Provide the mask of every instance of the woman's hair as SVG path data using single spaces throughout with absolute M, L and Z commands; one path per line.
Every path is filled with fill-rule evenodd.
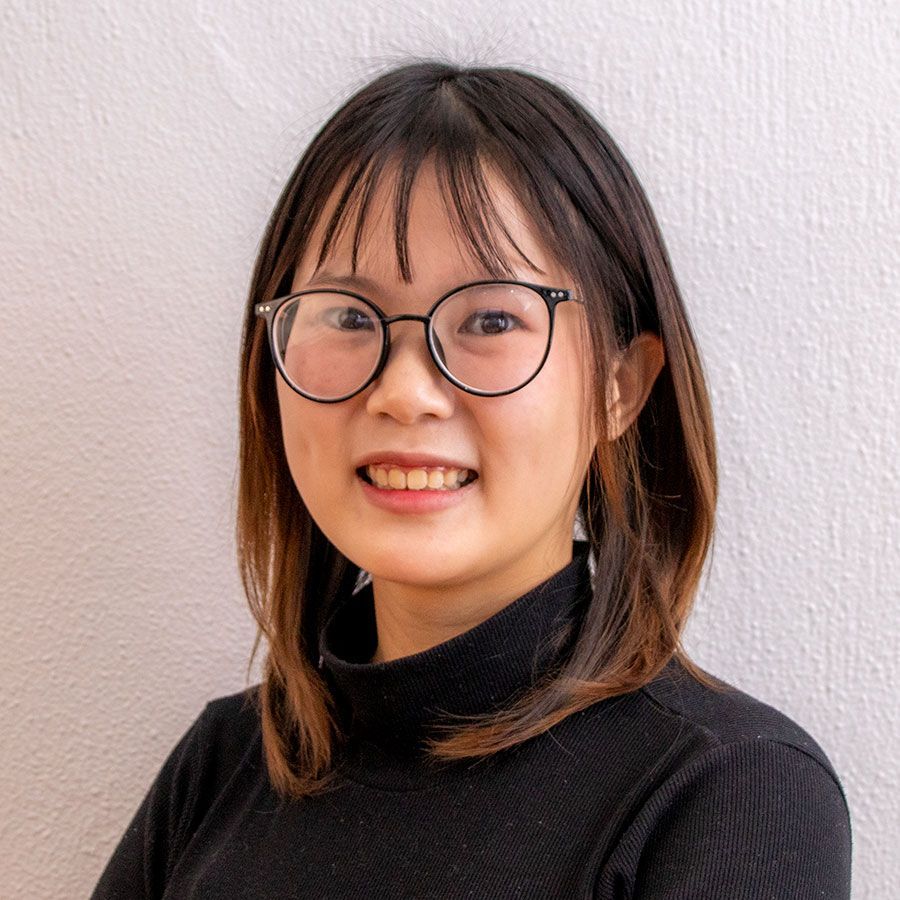
M 317 667 L 318 633 L 331 598 L 353 586 L 360 570 L 330 543 L 311 517 L 290 475 L 282 439 L 275 381 L 263 320 L 254 314 L 255 305 L 290 292 L 294 272 L 332 191 L 341 190 L 319 251 L 319 262 L 354 212 L 353 268 L 372 196 L 384 173 L 394 173 L 394 233 L 398 267 L 405 281 L 411 280 L 406 238 L 411 191 L 422 162 L 433 162 L 457 229 L 490 277 L 507 277 L 512 270 L 496 235 L 509 239 L 488 187 L 488 170 L 499 173 L 525 209 L 548 251 L 575 280 L 576 295 L 584 300 L 589 334 L 590 388 L 595 399 L 605 397 L 610 360 L 643 330 L 654 332 L 662 341 L 666 360 L 639 415 L 617 439 L 596 445 L 580 495 L 579 509 L 592 555 L 592 600 L 563 660 L 523 698 L 503 711 L 447 728 L 427 745 L 435 759 L 480 758 L 531 738 L 585 707 L 644 686 L 675 656 L 699 681 L 716 688 L 712 678 L 688 659 L 680 640 L 713 538 L 717 477 L 712 414 L 701 361 L 656 219 L 637 177 L 608 132 L 567 91 L 533 74 L 506 67 L 460 67 L 436 60 L 407 64 L 382 74 L 351 97 L 318 132 L 297 164 L 273 210 L 255 265 L 246 310 L 242 345 L 237 548 L 242 581 L 258 628 L 250 666 L 264 636 L 268 646 L 258 698 L 265 756 L 271 780 L 278 793 L 296 798 L 321 791 L 331 782 L 335 749 L 343 737 L 331 692 Z M 607 434 L 605 402 L 591 403 L 600 436 Z

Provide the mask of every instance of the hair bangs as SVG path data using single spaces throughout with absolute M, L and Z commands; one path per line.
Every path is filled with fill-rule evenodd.
M 351 161 L 336 180 L 337 200 L 327 222 L 317 256 L 316 269 L 321 268 L 347 227 L 352 229 L 350 272 L 356 273 L 370 212 L 383 212 L 372 202 L 386 180 L 392 182 L 393 232 L 397 269 L 405 283 L 413 281 L 408 236 L 412 193 L 424 165 L 433 165 L 447 215 L 460 246 L 487 276 L 500 279 L 516 277 L 516 259 L 521 260 L 535 272 L 543 274 L 543 270 L 524 252 L 511 235 L 490 185 L 491 178 L 499 176 L 524 208 L 527 216 L 545 234 L 547 230 L 541 208 L 527 202 L 527 192 L 510 175 L 517 167 L 497 159 L 478 130 L 471 127 L 452 130 L 443 121 L 436 128 L 424 119 L 418 128 L 409 127 L 399 147 L 396 141 L 388 141 Z

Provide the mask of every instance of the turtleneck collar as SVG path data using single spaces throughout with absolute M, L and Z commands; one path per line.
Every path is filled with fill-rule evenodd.
M 501 708 L 526 689 L 564 655 L 574 637 L 577 621 L 591 593 L 587 543 L 575 542 L 572 561 L 555 574 L 469 630 L 424 651 L 385 662 L 369 662 L 378 644 L 371 584 L 337 598 L 319 635 L 320 667 L 330 683 L 346 718 L 345 723 L 351 737 L 372 743 L 392 753 L 417 750 L 430 726 L 450 716 L 484 714 Z

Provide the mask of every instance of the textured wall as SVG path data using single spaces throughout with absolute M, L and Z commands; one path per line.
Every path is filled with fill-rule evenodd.
M 854 814 L 855 898 L 900 896 L 896 686 L 898 678 L 898 360 L 896 139 L 898 6 L 884 2 L 646 2 L 520 3 L 477 0 L 455 10 L 436 0 L 377 3 L 45 2 L 7 0 L 1 6 L 0 177 L 4 224 L 0 234 L 0 428 L 3 727 L 0 731 L 0 895 L 19 899 L 85 896 L 169 749 L 209 698 L 241 688 L 253 631 L 238 584 L 232 542 L 237 352 L 244 290 L 268 210 L 305 140 L 341 99 L 380 66 L 413 54 L 524 64 L 568 85 L 601 116 L 636 165 L 662 222 L 710 374 L 723 470 L 717 545 L 687 642 L 701 664 L 792 715 L 818 738 L 842 775 Z

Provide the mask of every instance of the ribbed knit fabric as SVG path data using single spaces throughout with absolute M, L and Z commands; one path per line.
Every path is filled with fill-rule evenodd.
M 499 709 L 565 656 L 577 631 L 590 592 L 586 549 L 578 544 L 572 564 L 471 630 L 426 651 L 384 663 L 369 663 L 376 641 L 371 587 L 337 598 L 320 639 L 320 666 L 334 692 L 351 739 L 338 761 L 341 779 L 335 790 L 297 802 L 280 799 L 268 783 L 263 757 L 255 688 L 211 701 L 171 751 L 99 879 L 93 900 L 109 898 L 329 898 L 561 898 L 734 900 L 772 898 L 846 900 L 850 895 L 851 831 L 845 796 L 827 756 L 809 734 L 785 715 L 736 689 L 720 694 L 698 684 L 673 660 L 651 685 L 576 713 L 543 734 L 484 760 L 435 764 L 424 755 L 421 739 L 450 714 L 469 715 Z

